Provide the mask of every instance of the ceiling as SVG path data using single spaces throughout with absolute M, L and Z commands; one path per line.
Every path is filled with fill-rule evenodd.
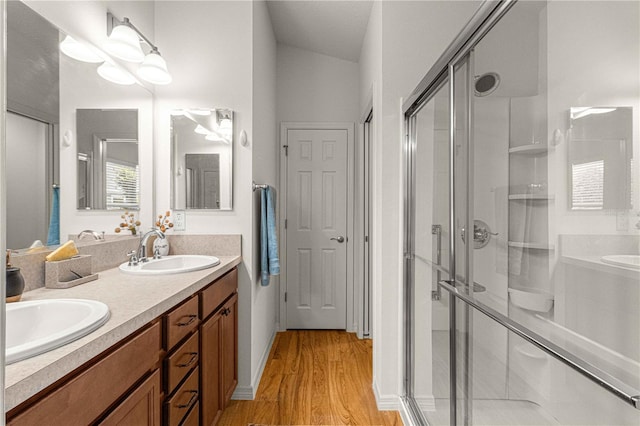
M 351 61 L 358 62 L 363 41 L 366 31 L 373 2 L 372 0 L 347 1 L 339 0 L 269 0 L 267 3 L 277 42 L 284 44 Z

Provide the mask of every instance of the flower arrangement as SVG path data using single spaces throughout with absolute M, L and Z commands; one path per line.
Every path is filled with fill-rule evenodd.
M 116 233 L 119 233 L 124 230 L 127 230 L 131 232 L 131 235 L 136 235 L 141 224 L 141 222 L 135 219 L 135 214 L 125 211 L 123 215 L 121 215 L 121 219 L 123 219 L 119 226 L 115 230 Z
M 157 220 L 155 224 L 163 233 L 172 228 L 173 228 L 174 225 L 169 218 L 171 216 L 171 212 L 170 211 L 166 211 L 164 215 L 159 215 Z

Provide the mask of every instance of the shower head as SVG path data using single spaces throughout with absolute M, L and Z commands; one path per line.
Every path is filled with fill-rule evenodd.
M 498 87 L 500 83 L 500 76 L 495 72 L 488 72 L 475 77 L 474 88 L 475 95 L 479 97 L 483 97 L 488 95 L 494 92 Z

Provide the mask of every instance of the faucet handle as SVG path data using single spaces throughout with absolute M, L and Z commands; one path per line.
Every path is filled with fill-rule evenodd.
M 128 266 L 137 266 L 139 262 L 138 263 L 138 259 L 136 255 L 136 251 L 134 250 L 131 251 L 127 253 L 127 255 L 129 258 Z

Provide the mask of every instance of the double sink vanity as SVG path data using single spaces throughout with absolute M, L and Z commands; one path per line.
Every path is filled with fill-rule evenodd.
M 68 289 L 37 288 L 24 294 L 21 302 L 7 305 L 7 365 L 5 371 L 5 401 L 8 424 L 22 425 L 47 424 L 88 424 L 211 425 L 216 423 L 237 385 L 237 267 L 240 263 L 240 236 L 194 236 L 199 255 L 183 254 L 169 256 L 134 266 L 126 264 L 99 271 L 99 279 Z M 185 248 L 184 241 L 176 241 L 176 249 Z

